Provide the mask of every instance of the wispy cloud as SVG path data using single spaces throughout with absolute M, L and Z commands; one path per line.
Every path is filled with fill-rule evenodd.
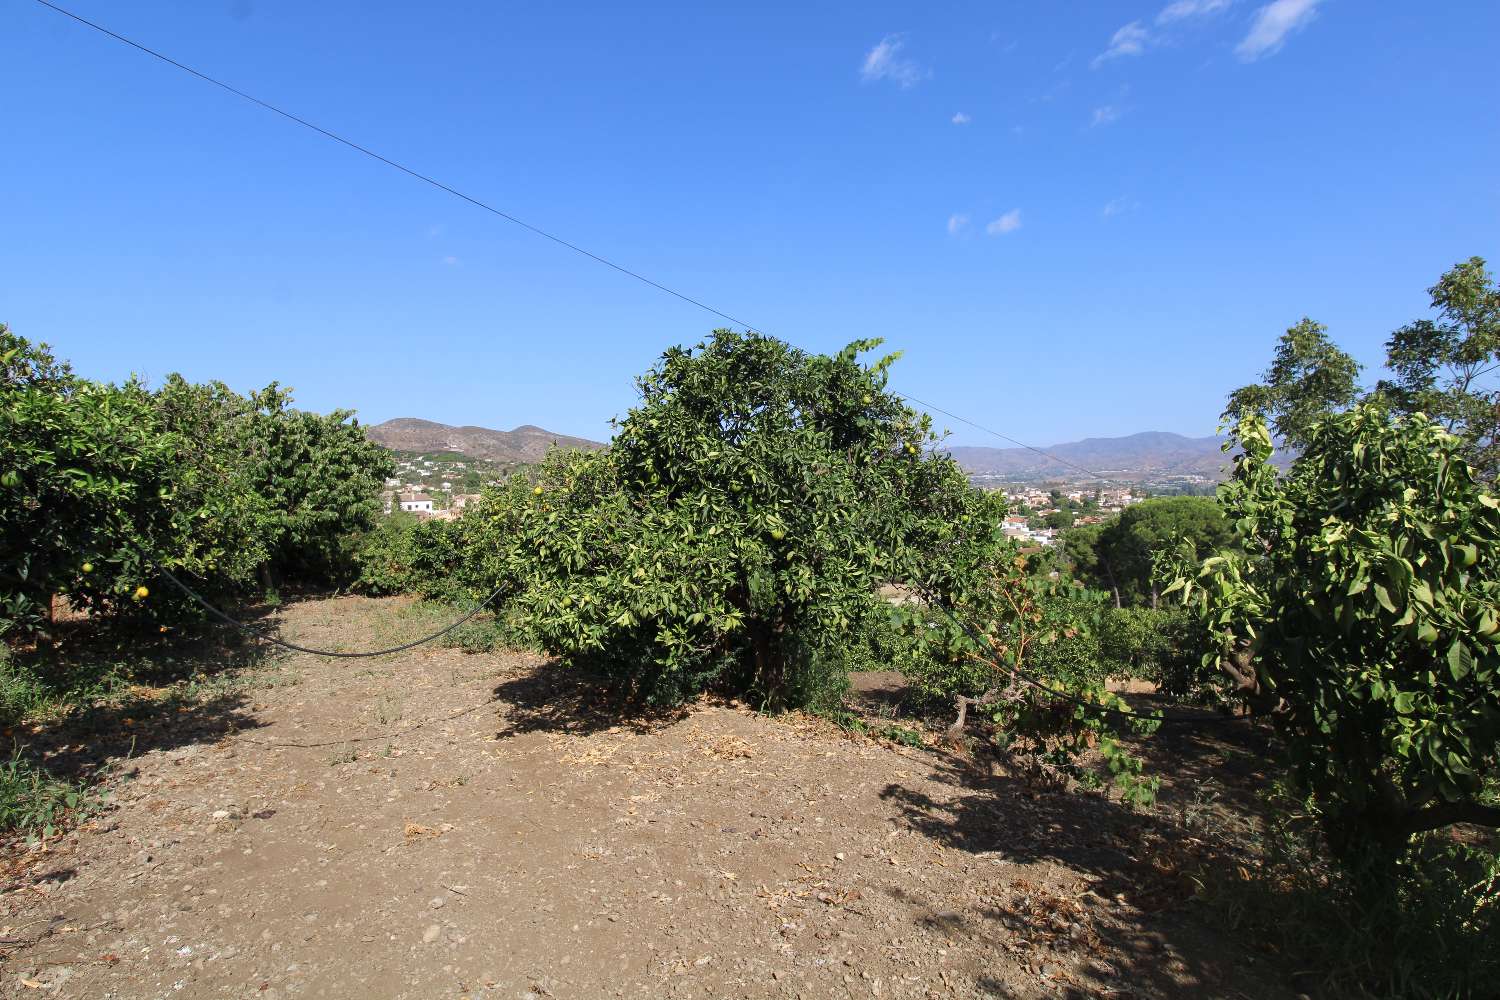
M 1117 30 L 1112 37 L 1106 50 L 1092 60 L 1091 65 L 1095 68 L 1105 62 L 1118 57 L 1141 55 L 1149 38 L 1149 32 L 1137 21 L 1133 21 Z
M 1022 227 L 1020 208 L 1016 208 L 1005 213 L 986 226 L 986 233 L 991 236 L 996 236 L 1010 233 Z
M 1112 218 L 1134 210 L 1139 205 L 1134 199 L 1122 196 L 1106 203 L 1101 210 L 1101 216 L 1106 219 Z
M 1121 114 L 1120 110 L 1112 105 L 1097 106 L 1092 112 L 1091 127 L 1096 127 L 1110 124 L 1118 120 Z
M 951 119 L 951 122 L 956 125 L 966 125 L 970 123 L 972 119 L 968 114 L 960 111 L 954 114 Z
M 1124 25 L 1114 33 L 1106 49 L 1091 61 L 1091 67 L 1096 69 L 1106 61 L 1125 56 L 1139 56 L 1148 48 L 1160 45 L 1164 41 L 1159 32 L 1154 32 L 1137 20 Z M 1169 36 L 1174 25 L 1195 18 L 1218 13 L 1230 7 L 1234 0 L 1170 0 L 1154 17 L 1154 27 L 1166 30 Z M 1291 0 L 1276 0 L 1277 4 Z M 1314 4 L 1320 0 L 1309 0 Z
M 442 258 L 442 262 L 446 265 L 451 266 L 457 266 L 460 262 L 458 257 L 449 255 Z
M 861 77 L 867 84 L 888 79 L 904 88 L 911 87 L 928 75 L 917 63 L 901 54 L 905 42 L 900 35 L 888 35 L 867 53 L 861 69 Z
M 1216 13 L 1229 7 L 1232 0 L 1173 0 L 1158 13 L 1155 20 L 1158 25 L 1168 24 L 1198 16 Z
M 1315 17 L 1317 8 L 1321 0 L 1274 0 L 1258 10 L 1248 33 L 1235 50 L 1241 60 L 1249 62 L 1279 51 L 1292 33 L 1304 27 Z
M 970 221 L 969 216 L 965 214 L 956 213 L 949 216 L 947 223 L 947 231 L 950 236 L 954 236 L 966 229 Z

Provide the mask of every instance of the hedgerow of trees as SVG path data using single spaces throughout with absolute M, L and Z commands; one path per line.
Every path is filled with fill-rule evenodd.
M 220 383 L 194 385 L 175 375 L 154 391 L 136 380 L 117 386 L 81 378 L 44 345 L 30 343 L 0 324 L 0 636 L 16 642 L 47 633 L 55 594 L 100 617 L 164 626 L 201 620 L 201 611 L 162 579 L 160 568 L 184 576 L 211 599 L 228 599 L 285 582 L 343 582 L 351 577 L 354 537 L 372 526 L 380 510 L 378 490 L 392 467 L 388 454 L 368 441 L 346 411 L 323 415 L 294 410 L 289 392 L 275 385 L 243 397 Z

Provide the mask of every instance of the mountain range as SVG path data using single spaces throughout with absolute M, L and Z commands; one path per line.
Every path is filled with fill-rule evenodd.
M 454 426 L 416 418 L 402 417 L 365 427 L 366 438 L 388 449 L 409 452 L 457 452 L 469 457 L 499 463 L 540 463 L 552 447 L 576 450 L 594 450 L 606 447 L 597 441 L 554 433 L 533 425 L 522 425 L 508 432 L 475 426 Z
M 1079 473 L 1077 466 L 1112 478 L 1128 479 L 1149 476 L 1197 475 L 1219 479 L 1228 460 L 1221 450 L 1222 436 L 1190 437 L 1168 432 L 1150 431 L 1119 437 L 1099 437 L 1052 445 L 1042 449 L 957 446 L 947 449 L 966 471 L 977 476 L 1066 477 Z M 507 432 L 476 426 L 455 426 L 405 416 L 364 428 L 369 439 L 387 448 L 407 452 L 457 452 L 473 458 L 502 463 L 539 463 L 551 448 L 595 450 L 606 446 L 600 442 L 556 433 L 528 424 Z
M 1102 437 L 1057 444 L 1036 451 L 1024 448 L 953 447 L 948 450 L 959 464 L 972 475 L 1027 476 L 1075 476 L 1080 470 L 1065 463 L 1073 463 L 1095 473 L 1113 478 L 1130 478 L 1149 475 L 1198 475 L 1212 479 L 1220 477 L 1229 460 L 1222 450 L 1224 438 L 1218 436 L 1190 437 L 1168 432 L 1147 431 L 1120 437 Z

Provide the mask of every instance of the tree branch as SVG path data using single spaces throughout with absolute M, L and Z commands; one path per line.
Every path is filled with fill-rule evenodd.
M 1470 801 L 1462 802 L 1443 802 L 1434 804 L 1408 814 L 1400 824 L 1404 832 L 1409 835 L 1437 829 L 1457 823 L 1467 823 L 1500 829 L 1500 807 L 1489 806 Z

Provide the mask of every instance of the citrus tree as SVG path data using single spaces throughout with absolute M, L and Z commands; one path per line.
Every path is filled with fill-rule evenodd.
M 554 455 L 530 481 L 517 479 L 464 517 L 488 562 L 484 583 L 512 573 L 530 626 L 545 647 L 614 679 L 649 701 L 674 703 L 715 683 L 773 705 L 814 704 L 841 687 L 848 658 L 872 612 L 882 611 L 877 586 L 906 576 L 961 517 L 973 491 L 952 459 L 923 450 L 933 438 L 927 421 L 883 389 L 891 356 L 867 366 L 858 357 L 879 342 L 858 341 L 834 357 L 808 354 L 770 337 L 721 330 L 693 349 L 673 348 L 637 382 L 642 401 L 621 420 L 607 452 Z
M 1331 846 L 1348 858 L 1371 848 L 1400 853 L 1414 834 L 1462 822 L 1500 826 L 1500 812 L 1485 784 L 1500 762 L 1500 503 L 1463 459 L 1465 443 L 1422 414 L 1393 418 L 1382 406 L 1360 405 L 1311 425 L 1302 454 L 1283 477 L 1271 466 L 1271 435 L 1258 417 L 1242 420 L 1233 436 L 1243 451 L 1220 498 L 1238 539 L 1239 552 L 1206 560 L 1198 580 L 1204 613 L 1222 651 L 1244 650 L 1250 685 L 1270 705 L 1291 752 L 1294 774 L 1315 803 Z
M 264 540 L 268 583 L 277 578 L 343 583 L 356 575 L 355 536 L 372 528 L 381 511 L 379 492 L 386 477 L 394 473 L 394 461 L 389 452 L 367 439 L 351 411 L 338 409 L 326 415 L 294 409 L 291 391 L 275 383 L 247 397 L 248 416 L 241 432 L 247 473 L 265 509 Z
M 53 595 L 66 595 L 75 608 L 160 626 L 202 619 L 201 608 L 165 584 L 160 568 L 189 577 L 200 592 L 217 601 L 243 592 L 268 569 L 325 579 L 349 574 L 351 534 L 370 525 L 378 509 L 378 489 L 392 462 L 342 411 L 325 416 L 291 410 L 289 394 L 274 386 L 247 399 L 219 383 L 195 386 L 174 374 L 155 393 L 136 380 L 117 386 L 80 378 L 44 345 L 30 343 L 0 324 L 0 633 L 18 639 L 47 631 Z
M 174 458 L 170 442 L 153 432 L 155 413 L 149 393 L 140 384 L 102 385 L 77 377 L 65 363 L 58 362 L 45 345 L 33 344 L 0 325 L 0 632 L 14 638 L 47 632 L 54 593 L 87 591 L 99 601 L 141 601 L 148 596 L 136 557 L 125 573 L 115 560 L 120 540 L 169 534 L 170 520 L 166 504 Z

